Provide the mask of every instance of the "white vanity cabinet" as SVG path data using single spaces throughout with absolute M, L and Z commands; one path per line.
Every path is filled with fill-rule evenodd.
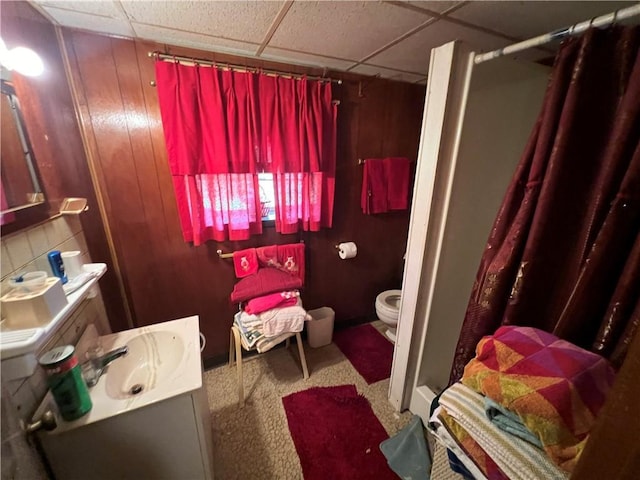
M 56 429 L 49 431 L 39 430 L 36 435 L 56 480 L 114 480 L 172 480 L 213 479 L 213 447 L 210 416 L 200 354 L 198 316 L 185 318 L 151 325 L 100 337 L 100 341 L 106 353 L 127 344 L 128 354 L 113 361 L 94 387 L 89 390 L 93 407 L 86 415 L 68 423 L 61 419 L 50 391 L 35 414 L 34 419 L 39 419 L 46 410 L 52 410 L 57 421 Z M 132 385 L 144 387 L 133 392 Z M 82 351 L 83 336 L 77 349 Z
M 198 390 L 93 423 L 64 431 L 39 432 L 38 437 L 50 466 L 57 480 L 85 479 L 126 480 L 152 479 L 156 480 L 213 479 L 212 441 L 210 420 L 206 393 L 204 385 Z

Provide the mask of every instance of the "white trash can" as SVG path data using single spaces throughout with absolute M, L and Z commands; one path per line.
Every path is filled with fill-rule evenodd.
M 313 348 L 316 348 L 328 345 L 332 342 L 333 326 L 334 325 L 335 313 L 333 309 L 329 307 L 322 307 L 307 312 L 313 319 L 306 322 L 308 345 Z

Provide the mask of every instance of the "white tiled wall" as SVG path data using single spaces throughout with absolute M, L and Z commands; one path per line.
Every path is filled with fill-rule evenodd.
M 1 254 L 0 261 L 2 282 L 1 289 L 4 294 L 7 289 L 7 280 L 12 276 L 24 272 L 41 270 L 53 275 L 47 257 L 47 253 L 53 250 L 65 251 L 78 250 L 82 252 L 83 263 L 91 263 L 79 216 L 62 216 L 37 226 L 7 236 L 3 236 L 1 240 Z

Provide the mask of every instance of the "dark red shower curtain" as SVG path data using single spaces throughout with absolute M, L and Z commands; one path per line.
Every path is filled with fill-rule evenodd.
M 568 39 L 557 54 L 541 112 L 499 211 L 483 254 L 463 324 L 451 373 L 451 382 L 460 378 L 467 362 L 473 357 L 476 344 L 485 335 L 491 334 L 502 324 L 528 325 L 552 332 L 574 343 L 620 362 L 640 317 L 640 50 L 640 29 L 615 27 L 607 30 L 590 30 L 581 39 Z

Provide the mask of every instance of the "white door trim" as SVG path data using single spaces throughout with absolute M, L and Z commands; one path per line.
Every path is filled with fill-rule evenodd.
M 457 135 L 445 135 L 452 122 L 459 124 L 458 118 L 464 111 L 463 103 L 452 120 L 452 90 L 458 95 L 461 81 L 467 87 L 470 70 L 473 66 L 473 54 L 459 42 L 451 42 L 432 50 L 430 62 L 421 136 L 415 180 L 402 291 L 402 297 L 399 312 L 396 342 L 389 389 L 389 400 L 398 411 L 408 408 L 417 379 L 416 366 L 420 364 L 425 336 L 428 307 L 433 290 L 432 279 L 425 277 L 427 273 L 435 274 L 434 261 L 437 265 L 437 252 L 428 252 L 428 244 L 435 242 L 435 246 L 441 243 L 443 216 L 432 208 L 438 196 L 436 191 L 436 174 L 440 175 L 444 169 L 450 171 L 455 155 L 450 154 L 451 148 L 455 146 Z

